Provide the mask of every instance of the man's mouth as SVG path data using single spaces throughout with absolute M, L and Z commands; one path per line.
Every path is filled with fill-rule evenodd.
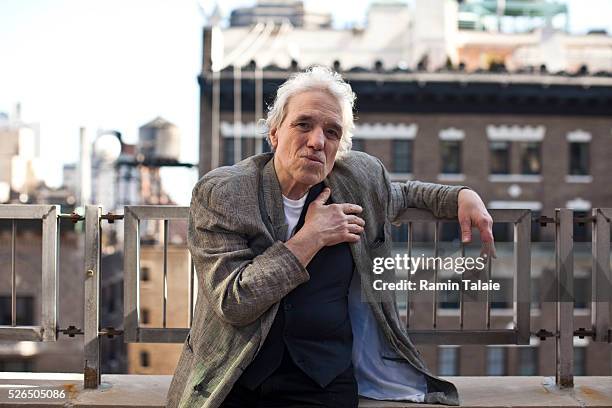
M 323 164 L 323 160 L 317 156 L 313 155 L 307 155 L 303 157 L 310 161 L 318 163 Z

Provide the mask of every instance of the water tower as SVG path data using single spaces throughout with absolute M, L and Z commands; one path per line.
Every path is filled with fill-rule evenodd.
M 117 162 L 116 166 L 122 182 L 131 185 L 131 180 L 136 179 L 137 192 L 134 196 L 139 197 L 139 202 L 123 201 L 127 204 L 170 204 L 170 200 L 162 187 L 160 172 L 161 167 L 179 167 L 190 168 L 197 167 L 197 164 L 180 162 L 180 132 L 178 127 L 170 122 L 160 117 L 156 118 L 140 127 L 138 141 L 132 154 L 122 155 Z
M 180 155 L 180 136 L 179 129 L 172 123 L 160 117 L 158 117 L 139 128 L 139 136 L 137 148 L 138 155 L 144 162 L 153 163 L 177 163 Z

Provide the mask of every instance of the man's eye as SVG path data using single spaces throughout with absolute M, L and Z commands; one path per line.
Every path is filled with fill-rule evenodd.
M 340 135 L 338 131 L 334 129 L 328 129 L 327 132 L 328 136 L 332 138 L 339 139 L 340 137 Z
M 302 130 L 308 130 L 309 128 L 309 124 L 306 122 L 298 122 L 295 126 Z

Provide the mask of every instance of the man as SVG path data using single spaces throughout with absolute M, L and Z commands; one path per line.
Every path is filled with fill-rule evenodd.
M 254 156 L 230 167 L 217 168 L 206 175 L 194 187 L 189 220 L 189 245 L 198 277 L 199 293 L 193 322 L 168 393 L 167 407 L 357 407 L 359 395 L 376 399 L 399 400 L 458 405 L 458 392 L 452 384 L 430 374 L 402 326 L 393 292 L 373 293 L 372 258 L 390 255 L 390 224 L 408 207 L 428 208 L 438 217 L 459 217 L 463 241 L 470 241 L 472 225 L 479 228 L 482 241 L 492 246 L 491 218 L 477 194 L 466 188 L 416 182 L 392 183 L 380 161 L 364 153 L 350 152 L 353 121 L 354 93 L 338 74 L 322 67 L 315 67 L 288 80 L 279 89 L 266 121 L 273 153 Z

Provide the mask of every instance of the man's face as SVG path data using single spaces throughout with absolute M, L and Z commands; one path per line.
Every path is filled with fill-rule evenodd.
M 332 170 L 342 134 L 342 119 L 341 108 L 335 97 L 327 92 L 316 90 L 303 92 L 293 96 L 289 100 L 286 107 L 286 115 L 279 127 L 270 130 L 271 143 L 275 150 L 274 163 L 283 194 L 292 199 L 299 198 L 312 186 L 322 181 Z

